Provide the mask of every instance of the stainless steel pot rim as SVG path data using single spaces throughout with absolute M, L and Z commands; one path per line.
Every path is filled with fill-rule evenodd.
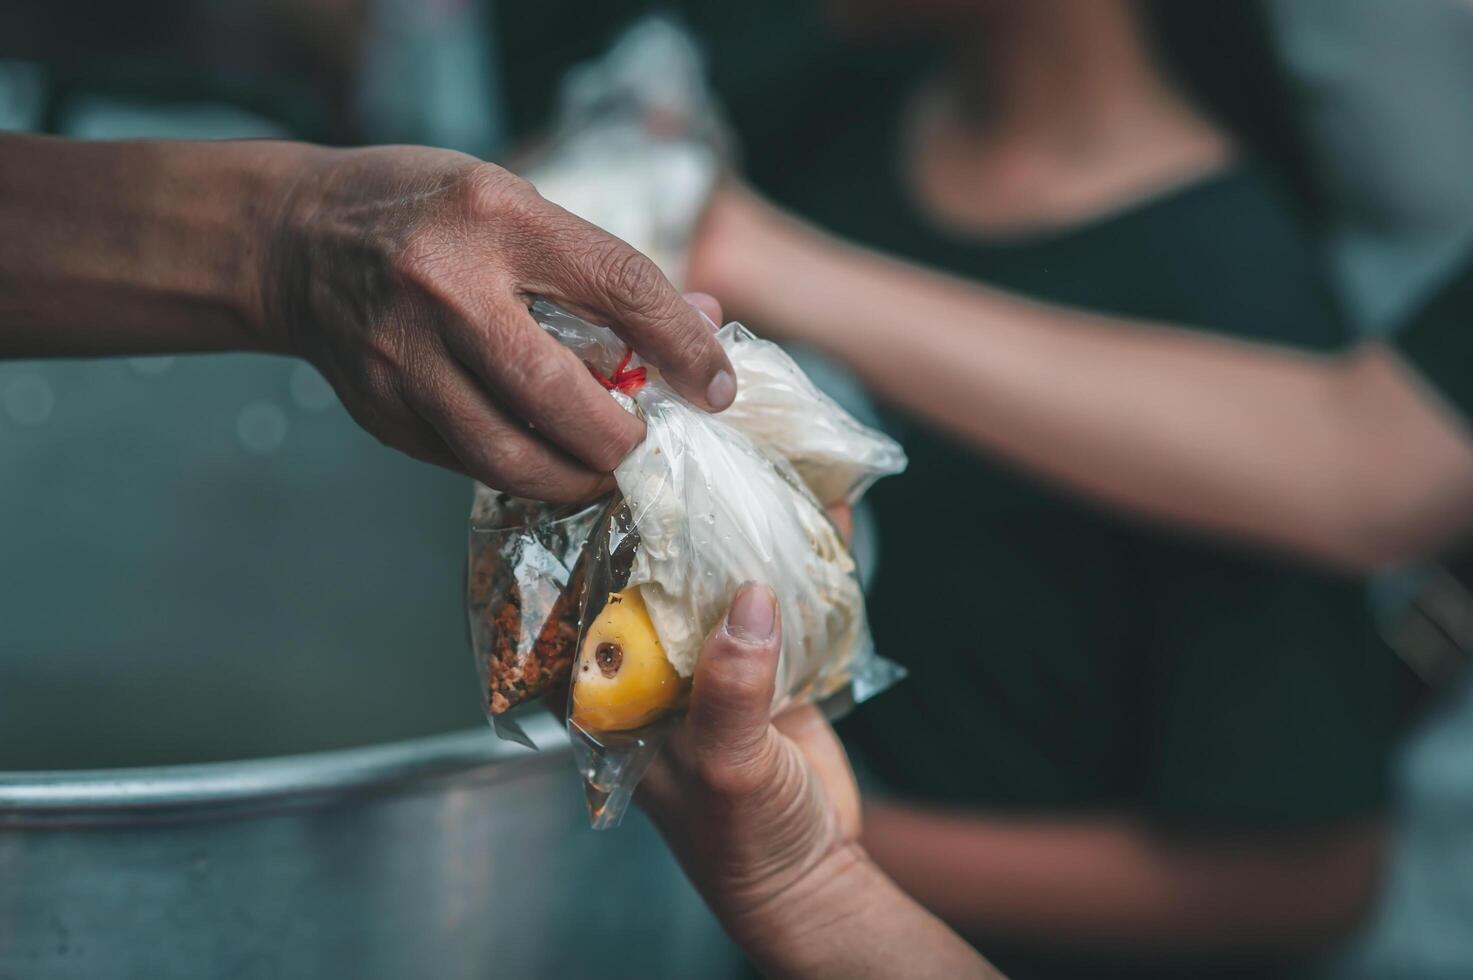
M 538 753 L 497 738 L 489 727 L 362 747 L 287 756 L 169 766 L 90 770 L 0 771 L 0 823 L 29 816 L 239 808 L 294 800 L 331 798 L 355 792 L 400 788 L 435 778 L 481 770 L 513 769 L 549 764 L 566 765 L 566 735 L 549 715 L 530 718 L 525 727 L 544 752 Z

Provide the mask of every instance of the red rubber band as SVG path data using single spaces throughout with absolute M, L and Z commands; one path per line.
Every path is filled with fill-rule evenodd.
M 618 391 L 627 395 L 632 395 L 643 387 L 647 379 L 647 372 L 644 367 L 632 368 L 628 366 L 633 356 L 632 348 L 626 346 L 624 353 L 612 375 L 608 376 L 603 375 L 589 363 L 585 363 L 593 377 L 607 390 Z

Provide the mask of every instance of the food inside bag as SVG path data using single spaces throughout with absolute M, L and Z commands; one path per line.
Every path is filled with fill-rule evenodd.
M 499 736 L 533 746 L 519 724 L 507 711 L 553 690 L 564 692 L 576 651 L 588 563 L 579 559 L 606 505 L 598 503 L 580 508 L 554 508 L 478 486 L 470 522 L 467 588 L 469 629 L 481 682 L 483 706 Z
M 634 730 L 654 721 L 674 707 L 685 693 L 685 683 L 671 664 L 637 585 L 607 594 L 602 610 L 590 620 L 578 657 L 578 672 L 571 695 L 570 721 L 587 731 L 614 732 Z
M 653 367 L 640 366 L 614 333 L 540 301 L 532 307 L 539 324 L 585 361 L 620 403 L 643 418 L 647 436 L 614 471 L 618 492 L 595 511 L 549 512 L 484 491 L 478 499 L 481 521 L 473 521 L 470 605 L 488 712 L 496 720 L 516 705 L 571 683 L 567 698 L 568 722 L 595 826 L 613 826 L 620 819 L 634 787 L 685 702 L 704 638 L 720 622 L 740 585 L 763 580 L 776 593 L 783 629 L 774 707 L 813 701 L 838 709 L 866 699 L 900 677 L 899 668 L 874 654 L 854 562 L 824 504 L 853 502 L 876 478 L 903 470 L 905 454 L 893 440 L 860 424 L 818 390 L 782 349 L 731 323 L 718 333 L 738 376 L 737 404 L 717 416 L 695 408 L 673 392 Z M 514 738 L 518 731 L 502 722 L 497 730 Z

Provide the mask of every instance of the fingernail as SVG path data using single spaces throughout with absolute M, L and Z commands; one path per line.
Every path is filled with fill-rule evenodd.
M 699 307 L 692 305 L 703 321 L 710 325 L 713 331 L 718 330 L 719 326 L 709 316 L 706 312 Z
M 761 642 L 771 637 L 775 626 L 775 597 L 771 589 L 758 583 L 749 582 L 742 585 L 734 599 L 728 613 L 726 624 L 726 632 L 735 638 L 749 642 Z
M 736 397 L 736 382 L 730 371 L 722 370 L 717 373 L 709 383 L 706 395 L 708 405 L 715 411 L 720 411 L 730 406 Z

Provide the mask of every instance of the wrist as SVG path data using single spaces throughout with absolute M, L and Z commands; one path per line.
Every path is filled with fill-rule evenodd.
M 341 152 L 305 144 L 279 142 L 254 144 L 250 151 L 240 195 L 243 262 L 232 288 L 232 299 L 257 348 L 280 353 L 297 353 L 297 346 L 292 335 L 289 296 L 299 293 L 305 277 L 308 250 L 301 234 L 319 205 L 317 198 L 324 166 Z
M 725 921 L 734 938 L 751 957 L 764 976 L 808 980 L 846 980 L 858 976 L 916 976 L 1001 978 L 972 947 L 904 892 L 870 860 L 859 844 L 852 844 L 833 853 L 799 881 L 745 917 Z
M 833 851 L 781 892 L 750 908 L 736 907 L 721 918 L 736 942 L 752 955 L 766 975 L 806 975 L 810 969 L 833 960 L 833 947 L 844 945 L 865 929 L 877 909 L 882 913 L 886 895 L 894 891 L 893 885 L 871 861 L 861 845 L 852 842 Z
M 0 318 L 8 323 L 0 352 L 41 356 L 115 354 L 273 348 L 278 346 L 264 330 L 261 269 L 278 192 L 303 154 L 311 149 L 292 144 L 245 141 L 87 141 L 0 134 L 0 204 L 10 238 L 27 246 L 0 253 Z

